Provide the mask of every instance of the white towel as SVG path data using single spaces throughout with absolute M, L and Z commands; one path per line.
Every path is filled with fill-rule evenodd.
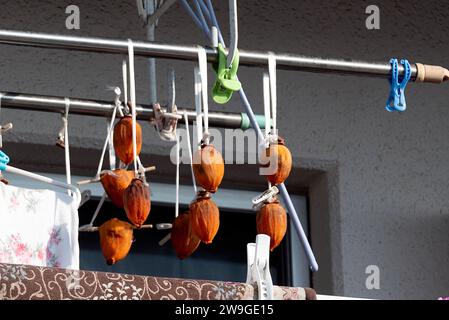
M 22 264 L 39 266 L 56 267 L 79 270 L 78 217 L 77 207 L 73 198 L 66 193 L 43 190 L 37 190 L 14 187 L 0 183 L 0 263 Z

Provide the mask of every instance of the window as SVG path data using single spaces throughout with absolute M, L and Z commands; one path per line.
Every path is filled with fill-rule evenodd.
M 177 258 L 170 242 L 160 247 L 158 243 L 170 230 L 143 229 L 134 231 L 135 240 L 128 256 L 123 260 L 112 266 L 107 265 L 101 252 L 98 233 L 79 233 L 80 251 L 80 269 L 90 270 L 156 276 L 244 282 L 246 278 L 246 244 L 255 241 L 256 234 L 255 213 L 251 208 L 251 200 L 258 192 L 243 190 L 220 189 L 213 197 L 220 209 L 220 229 L 212 244 L 208 245 L 202 244 L 192 256 L 182 261 Z M 306 259 L 295 232 L 289 223 L 287 234 L 282 243 L 270 256 L 270 270 L 274 284 L 293 286 L 310 286 L 309 273 Z M 152 192 L 152 207 L 148 222 L 154 224 L 167 222 L 171 223 L 174 217 L 174 199 L 175 189 L 174 185 L 153 182 L 149 184 Z M 89 223 L 103 191 L 100 184 L 92 184 L 83 188 L 92 190 L 92 199 L 79 209 L 80 225 Z M 125 212 L 106 200 L 94 225 L 98 226 L 105 221 L 114 217 L 126 220 Z M 307 232 L 307 223 L 306 198 L 301 196 L 292 196 L 292 200 L 298 212 L 305 231 Z M 180 186 L 180 212 L 186 211 L 193 196 L 193 188 L 189 186 Z M 47 188 L 49 187 L 22 177 L 10 176 L 11 184 L 28 188 Z M 43 174 L 60 180 L 65 180 L 64 175 Z M 72 177 L 73 182 L 85 179 L 87 177 Z
M 254 241 L 256 235 L 255 218 L 255 212 L 241 212 L 226 210 L 220 210 L 220 228 L 212 244 L 208 245 L 202 244 L 192 256 L 181 261 L 177 257 L 169 241 L 162 247 L 158 243 L 170 230 L 157 230 L 153 229 L 135 230 L 134 235 L 135 240 L 127 257 L 113 266 L 106 265 L 100 249 L 98 233 L 80 233 L 79 239 L 80 247 L 80 269 L 113 272 L 120 272 L 144 275 L 230 281 L 244 282 L 246 278 L 246 243 Z M 277 248 L 271 258 L 271 266 L 272 276 L 275 283 L 284 283 L 288 282 L 286 264 L 283 260 L 286 256 L 287 245 L 285 243 Z M 174 206 L 152 204 L 150 216 L 147 222 L 153 224 L 172 221 L 174 214 Z M 125 220 L 124 212 L 108 202 L 103 207 L 95 224 L 98 225 L 113 217 Z M 88 223 L 98 201 L 91 201 L 80 209 L 80 224 Z M 187 206 L 183 206 L 180 210 L 186 210 Z

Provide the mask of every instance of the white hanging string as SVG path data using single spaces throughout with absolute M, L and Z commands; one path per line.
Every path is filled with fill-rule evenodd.
M 119 87 L 114 87 L 113 90 L 116 96 L 115 97 L 114 101 L 115 107 L 112 114 L 111 118 L 114 119 L 111 125 L 106 119 L 107 131 L 108 146 L 109 156 L 109 160 L 110 170 L 115 170 L 116 168 L 116 158 L 115 151 L 113 143 L 113 134 L 112 136 L 113 129 L 113 125 L 116 115 L 117 111 L 121 117 L 123 117 L 123 113 L 121 110 L 121 100 L 120 102 L 121 91 Z
M 188 149 L 190 164 L 191 173 L 193 186 L 195 195 L 196 195 L 197 191 L 197 189 L 195 177 L 193 169 L 193 160 L 192 149 L 190 141 L 190 134 L 188 117 L 187 112 L 184 112 L 184 117 L 186 129 L 186 136 Z
M 227 58 L 227 67 L 229 68 L 231 65 L 235 56 L 238 44 L 238 25 L 237 4 L 237 0 L 230 0 L 229 3 L 229 11 L 230 33 L 230 37 L 229 52 Z
M 194 68 L 194 80 L 195 85 L 194 87 L 195 93 L 195 97 L 196 119 L 196 133 L 197 131 L 195 144 L 198 150 L 202 149 L 201 148 L 201 141 L 203 133 L 203 117 L 201 99 L 201 79 L 198 68 Z
M 68 124 L 68 120 L 70 105 L 70 99 L 66 97 L 65 100 L 65 115 L 63 116 L 64 128 L 64 142 L 65 158 L 66 176 L 67 184 L 71 184 L 71 171 L 70 154 L 69 143 Z M 67 194 L 71 195 L 72 193 L 69 189 Z
M 114 123 L 116 117 L 117 109 L 117 105 L 113 110 L 111 118 L 109 124 L 107 132 L 107 136 L 104 143 L 99 163 L 97 168 L 96 177 L 94 178 L 99 178 L 103 164 L 106 151 L 107 147 L 111 142 L 109 141 L 112 141 L 112 135 Z M 112 151 L 114 152 L 113 145 L 112 147 Z M 114 157 L 115 159 L 115 155 L 114 153 Z
M 271 122 L 270 101 L 270 90 L 269 75 L 265 72 L 263 75 L 263 91 L 264 105 L 265 127 L 265 139 L 263 147 L 266 148 L 270 147 L 269 146 L 269 142 L 271 129 Z
M 264 72 L 263 79 L 263 94 L 264 104 L 265 126 L 265 140 L 263 144 L 263 148 L 269 148 L 271 143 L 277 143 L 277 139 L 278 139 L 276 122 L 277 120 L 277 94 L 276 63 L 276 59 L 275 55 L 271 52 L 269 52 L 268 57 L 268 74 Z M 269 190 L 272 187 L 271 183 L 267 182 Z
M 203 114 L 204 130 L 203 136 L 202 138 L 205 144 L 209 144 L 209 132 L 208 109 L 208 90 L 207 67 L 207 59 L 206 50 L 202 47 L 198 45 L 198 54 L 199 70 L 201 90 L 201 98 Z
M 272 119 L 272 132 L 271 137 L 272 135 L 273 140 L 277 141 L 277 123 L 276 125 L 277 119 L 277 90 L 276 67 L 276 58 L 274 54 L 270 52 L 268 55 L 268 65 L 269 71 L 270 89 L 271 105 Z
M 110 170 L 115 170 L 116 168 L 116 159 L 115 150 L 113 144 L 113 140 L 112 133 L 111 135 L 112 130 L 109 126 L 109 124 L 110 123 L 106 122 L 108 135 L 108 148 L 109 160 Z M 116 112 L 117 108 L 115 108 L 113 112 L 113 113 Z
M 1 109 L 2 103 L 2 99 L 4 95 L 4 93 L 0 93 L 0 117 L 1 115 Z M 0 150 L 2 147 L 2 132 L 0 132 Z M 1 126 L 1 122 L 0 124 Z
M 171 67 L 170 66 L 169 73 L 169 88 L 168 92 L 169 96 L 169 104 L 170 112 L 173 112 L 173 109 L 176 104 L 176 87 L 175 74 L 175 70 Z
M 175 211 L 175 218 L 178 217 L 179 213 L 179 193 L 180 185 L 179 187 L 180 181 L 180 140 L 178 132 L 178 130 L 176 130 L 176 192 Z
M 139 170 L 139 177 L 143 180 L 144 184 L 148 185 L 145 174 L 145 168 L 142 163 L 139 156 L 137 156 L 138 172 Z
M 130 91 L 132 119 L 132 133 L 133 151 L 134 165 L 134 169 L 136 176 L 138 175 L 137 156 L 136 130 L 136 104 L 135 85 L 135 81 L 134 58 L 134 49 L 132 40 L 128 39 L 129 70 L 130 82 Z
M 180 140 L 179 133 L 178 129 L 175 129 L 176 143 L 176 183 L 175 204 L 175 217 L 176 219 L 179 215 L 179 200 L 180 178 Z M 169 241 L 171 237 L 171 232 L 164 237 L 164 238 L 160 240 L 158 244 L 162 246 Z
M 0 92 L 0 117 L 1 115 L 2 100 L 4 95 L 5 94 Z
M 122 63 L 122 78 L 123 82 L 124 98 L 124 102 L 125 110 L 128 102 L 128 89 L 127 70 L 127 64 L 126 60 L 123 60 Z

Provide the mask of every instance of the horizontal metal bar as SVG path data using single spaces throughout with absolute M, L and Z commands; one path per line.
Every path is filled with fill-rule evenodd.
M 83 51 L 107 53 L 126 54 L 128 50 L 128 41 L 100 38 L 70 36 L 17 31 L 0 30 L 0 43 L 27 46 L 48 48 L 78 50 Z M 391 67 L 389 63 L 376 63 L 345 60 L 328 59 L 316 57 L 309 57 L 284 53 L 276 53 L 277 67 L 281 69 L 311 72 L 320 72 L 383 77 L 388 78 L 391 72 Z M 136 55 L 150 57 L 196 61 L 198 57 L 198 50 L 197 46 L 165 44 L 161 43 L 134 41 L 134 51 Z M 248 66 L 267 66 L 268 52 L 263 52 L 240 50 L 240 64 Z M 215 62 L 217 58 L 217 51 L 212 48 L 207 48 L 206 53 L 210 62 Z M 416 64 L 412 64 L 412 79 L 416 79 L 417 71 Z M 403 74 L 404 68 L 400 64 L 398 73 Z
M 1 107 L 13 109 L 51 112 L 60 113 L 65 112 L 66 101 L 64 97 L 36 95 L 9 92 L 7 93 L 1 93 Z M 115 106 L 114 103 L 110 103 L 105 101 L 98 101 L 70 98 L 70 113 L 73 114 L 106 117 L 110 117 Z M 242 118 L 240 113 L 221 112 L 209 112 L 209 123 L 213 126 L 223 128 L 241 128 Z M 137 105 L 138 119 L 149 121 L 153 116 L 153 109 L 152 105 Z M 189 109 L 183 109 L 178 107 L 178 113 L 186 112 L 190 122 L 196 121 L 196 111 Z

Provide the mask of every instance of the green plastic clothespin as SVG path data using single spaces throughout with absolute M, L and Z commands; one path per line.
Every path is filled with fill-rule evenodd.
M 235 51 L 235 55 L 229 68 L 226 67 L 227 60 L 225 51 L 224 47 L 220 44 L 218 44 L 218 64 L 215 65 L 214 68 L 217 74 L 217 78 L 214 87 L 212 91 L 212 96 L 214 101 L 219 104 L 224 104 L 228 102 L 231 98 L 234 91 L 239 91 L 242 87 L 240 82 L 237 78 L 237 74 L 239 63 L 239 55 L 238 50 Z

